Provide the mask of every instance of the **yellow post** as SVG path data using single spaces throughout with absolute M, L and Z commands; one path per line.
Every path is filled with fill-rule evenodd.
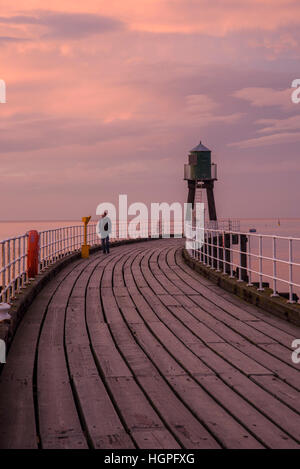
M 84 244 L 82 245 L 81 252 L 81 257 L 84 258 L 89 258 L 89 251 L 90 245 L 87 244 L 87 226 L 91 218 L 91 216 L 87 216 L 89 217 L 82 217 L 82 221 L 84 224 Z

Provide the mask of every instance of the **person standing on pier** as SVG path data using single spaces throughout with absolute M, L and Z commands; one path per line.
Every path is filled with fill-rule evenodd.
M 108 212 L 106 210 L 103 214 L 99 223 L 99 225 L 101 236 L 101 241 L 103 253 L 109 253 L 109 236 L 111 232 L 111 219 L 107 216 Z

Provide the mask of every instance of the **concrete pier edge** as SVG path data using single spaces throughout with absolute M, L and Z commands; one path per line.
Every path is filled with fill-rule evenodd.
M 190 256 L 187 250 L 184 247 L 182 251 L 182 256 L 186 264 L 199 274 L 213 282 L 225 290 L 236 295 L 241 299 L 262 309 L 272 314 L 288 321 L 300 327 L 300 304 L 291 304 L 287 303 L 287 300 L 281 297 L 271 297 L 273 290 L 269 288 L 265 288 L 264 291 L 258 291 L 256 287 L 252 286 L 247 286 L 246 282 L 239 282 L 237 279 L 229 278 L 228 274 L 224 274 L 204 265 Z

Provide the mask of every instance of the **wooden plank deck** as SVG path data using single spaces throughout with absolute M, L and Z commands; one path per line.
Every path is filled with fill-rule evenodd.
M 299 328 L 244 302 L 222 290 L 190 269 L 181 258 L 182 240 L 170 239 L 114 247 L 108 256 L 98 252 L 86 260 L 78 260 L 65 268 L 41 291 L 28 310 L 17 331 L 0 378 L 0 448 L 166 448 L 300 448 L 300 366 L 291 362 L 291 342 L 300 336 Z

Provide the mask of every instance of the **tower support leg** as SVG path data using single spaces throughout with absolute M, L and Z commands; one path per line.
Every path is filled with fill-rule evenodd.
M 217 220 L 217 216 L 215 203 L 214 194 L 214 185 L 213 181 L 210 181 L 206 183 L 207 199 L 208 203 L 209 215 L 210 220 Z

